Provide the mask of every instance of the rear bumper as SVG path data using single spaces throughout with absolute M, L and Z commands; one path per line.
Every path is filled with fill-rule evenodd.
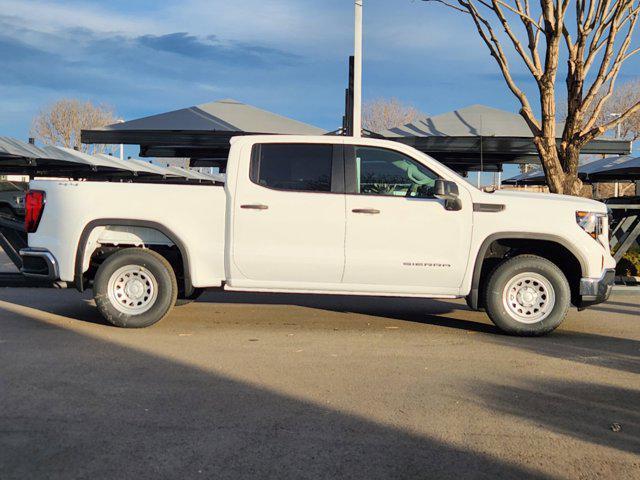
M 600 278 L 582 278 L 580 282 L 580 301 L 578 307 L 581 308 L 586 308 L 592 305 L 604 302 L 609 298 L 615 281 L 615 269 L 606 269 Z
M 37 279 L 55 281 L 59 279 L 59 270 L 58 263 L 53 255 L 47 249 L 30 248 L 26 248 L 19 251 L 23 261 L 23 266 L 20 271 L 24 276 Z

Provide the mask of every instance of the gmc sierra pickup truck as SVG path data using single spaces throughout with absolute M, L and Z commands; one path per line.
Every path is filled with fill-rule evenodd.
M 478 190 L 449 168 L 409 146 L 384 140 L 323 136 L 246 136 L 232 139 L 224 183 L 213 185 L 172 185 L 136 183 L 42 180 L 32 181 L 26 200 L 26 224 L 29 247 L 21 252 L 24 261 L 23 274 L 75 286 L 80 292 L 92 286 L 97 307 L 108 321 L 120 327 L 146 327 L 166 317 L 174 305 L 189 302 L 209 287 L 233 291 L 276 292 L 442 298 L 466 298 L 469 308 L 485 310 L 496 325 L 505 332 L 520 335 L 541 335 L 552 331 L 562 322 L 571 303 L 581 309 L 608 299 L 613 282 L 615 262 L 609 252 L 607 208 L 600 202 L 569 196 L 502 191 L 490 193 Z

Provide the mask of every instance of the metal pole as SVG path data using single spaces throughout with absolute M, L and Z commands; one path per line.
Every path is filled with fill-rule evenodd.
M 122 144 L 120 144 L 120 160 L 123 161 L 124 159 L 124 145 Z M 125 121 L 124 119 L 120 119 L 119 118 L 118 123 L 124 123 Z
M 620 196 L 620 189 L 619 182 L 615 182 L 614 187 L 614 194 L 615 198 Z M 616 138 L 619 139 L 621 138 L 621 124 L 620 122 L 617 126 L 616 133 Z
M 619 182 L 616 181 L 614 184 L 614 197 L 619 197 Z M 620 139 L 621 137 L 621 123 L 618 123 L 616 127 L 616 139 Z M 621 116 L 621 114 L 619 113 L 612 113 L 608 115 L 617 118 Z
M 354 80 L 353 113 L 354 117 L 353 121 L 354 127 L 353 136 L 360 138 L 362 131 L 362 67 L 363 45 L 363 0 L 355 0 L 355 31 L 354 54 Z

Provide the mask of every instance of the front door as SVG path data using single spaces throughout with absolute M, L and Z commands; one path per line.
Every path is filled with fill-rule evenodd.
M 434 198 L 433 191 L 438 175 L 418 161 L 396 151 L 382 148 L 345 146 L 347 166 L 347 189 L 346 210 L 347 220 L 344 283 L 353 285 L 353 290 L 387 293 L 456 294 L 462 282 L 468 258 L 471 233 L 471 204 L 463 187 L 459 185 L 463 206 L 462 211 L 445 210 L 444 201 Z
M 254 146 L 250 166 L 244 161 L 238 173 L 233 215 L 232 258 L 238 274 L 233 276 L 229 286 L 241 286 L 303 290 L 324 289 L 328 284 L 340 284 L 344 267 L 345 199 L 343 186 L 344 172 L 342 146 L 329 144 L 290 144 L 266 143 Z

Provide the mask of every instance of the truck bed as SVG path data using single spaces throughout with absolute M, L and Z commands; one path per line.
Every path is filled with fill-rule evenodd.
M 46 191 L 46 203 L 43 215 L 36 233 L 29 234 L 29 246 L 47 248 L 57 260 L 61 281 L 74 281 L 77 253 L 75 246 L 79 245 L 82 236 L 89 234 L 87 225 L 94 229 L 105 224 L 117 225 L 121 224 L 151 227 L 155 224 L 162 226 L 182 246 L 189 258 L 191 281 L 195 287 L 219 285 L 224 278 L 224 252 L 226 196 L 224 187 L 219 185 L 122 183 L 55 180 L 36 180 L 30 183 L 30 189 Z M 86 249 L 95 248 L 90 244 L 93 239 L 89 238 Z

